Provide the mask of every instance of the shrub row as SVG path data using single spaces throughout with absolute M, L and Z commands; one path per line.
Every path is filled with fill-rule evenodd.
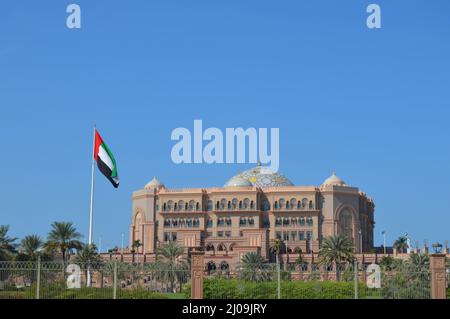
M 251 282 L 234 279 L 208 278 L 204 280 L 204 299 L 277 299 L 277 283 L 273 281 L 269 282 Z M 282 281 L 280 291 L 282 299 L 350 299 L 354 298 L 354 283 L 350 282 L 314 281 L 309 282 L 295 281 Z M 371 291 L 365 289 L 365 284 L 360 284 L 358 290 L 359 298 L 377 298 L 376 293 L 370 297 Z M 190 298 L 190 284 L 184 286 L 183 292 Z
M 90 288 L 84 287 L 80 289 L 66 289 L 64 285 L 58 284 L 51 285 L 44 285 L 40 290 L 40 298 L 43 299 L 113 299 L 113 288 Z M 143 289 L 137 289 L 127 290 L 117 289 L 117 299 L 168 299 L 168 296 L 164 294 L 151 292 Z M 0 291 L 0 299 L 34 299 L 36 296 L 36 286 L 32 286 L 21 290 L 11 291 Z

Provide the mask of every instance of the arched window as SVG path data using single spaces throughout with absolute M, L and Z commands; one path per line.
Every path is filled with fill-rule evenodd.
M 278 217 L 277 219 L 276 217 L 275 225 L 277 226 L 281 226 L 282 224 L 282 219 Z
M 178 209 L 181 210 L 185 209 L 184 201 L 180 200 L 178 203 Z
M 226 261 L 222 261 L 220 265 L 220 267 L 221 271 L 226 272 L 229 270 L 229 265 Z
M 167 207 L 168 211 L 172 211 L 174 206 L 174 204 L 172 200 L 169 200 L 167 204 Z
M 286 208 L 285 207 L 286 203 L 285 199 L 281 198 L 279 201 L 279 205 L 280 209 Z
M 243 208 L 243 204 L 241 200 L 239 203 L 239 209 L 242 209 Z
M 237 209 L 238 207 L 238 201 L 235 197 L 232 201 L 232 207 L 233 209 Z
M 189 210 L 188 203 L 185 203 L 185 210 L 188 211 Z
M 245 199 L 244 200 L 244 209 L 248 209 L 250 204 L 250 200 L 247 198 Z
M 227 251 L 226 247 L 222 242 L 220 245 L 219 243 L 218 250 L 220 252 L 225 252 Z
M 301 209 L 302 205 L 301 201 L 298 201 L 297 205 L 297 209 Z
M 310 201 L 309 204 L 309 209 L 313 209 L 313 201 Z
M 196 211 L 199 211 L 200 209 L 200 204 L 198 201 L 196 204 Z
M 229 210 L 231 210 L 231 201 L 228 201 L 227 208 Z
M 278 201 L 275 201 L 274 206 L 274 207 L 276 210 L 279 209 L 279 205 Z
M 309 202 L 307 198 L 304 198 L 302 201 L 302 207 L 304 210 L 307 206 Z
M 178 207 L 177 203 L 174 203 L 174 210 L 176 211 Z
M 214 210 L 213 209 L 213 202 L 210 200 L 208 200 L 207 206 L 207 210 L 210 211 Z
M 288 200 L 286 203 L 286 209 L 290 209 L 290 203 Z
M 293 198 L 290 200 L 290 203 L 291 209 L 295 208 L 297 204 L 297 199 Z
M 219 210 L 220 206 L 220 202 L 218 200 L 216 203 L 216 210 Z
M 170 227 L 171 224 L 169 219 L 164 219 L 164 225 L 163 223 L 164 227 Z
M 222 199 L 220 205 L 220 209 L 223 210 L 224 210 L 227 205 L 227 201 L 226 199 Z
M 349 210 L 345 209 L 340 213 L 339 220 L 339 226 L 340 234 L 345 236 L 349 239 L 353 241 L 353 216 L 352 214 Z
M 210 273 L 215 272 L 217 268 L 215 262 L 213 261 L 209 261 L 206 268 L 207 268 L 207 272 Z
M 253 199 L 250 203 L 250 209 L 254 209 L 254 202 Z
M 191 200 L 190 202 L 189 200 L 189 211 L 193 211 L 195 207 L 195 201 Z
M 163 211 L 166 211 L 167 209 L 167 205 L 164 201 L 163 207 Z
M 215 250 L 214 245 L 212 244 L 207 244 L 206 247 L 206 251 L 209 252 L 214 252 Z

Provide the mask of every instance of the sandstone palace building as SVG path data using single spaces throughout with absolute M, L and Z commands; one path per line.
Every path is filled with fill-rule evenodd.
M 373 237 L 374 229 L 374 201 L 357 188 L 348 185 L 334 173 L 319 186 L 295 186 L 289 179 L 278 173 L 274 173 L 259 164 L 258 166 L 232 177 L 223 187 L 175 190 L 167 188 L 155 177 L 142 189 L 133 193 L 132 220 L 130 231 L 130 244 L 137 240 L 142 243 L 137 252 L 148 260 L 154 259 L 154 254 L 158 245 L 173 241 L 185 247 L 205 250 L 206 267 L 235 267 L 245 253 L 257 252 L 269 261 L 270 257 L 269 247 L 276 238 L 284 240 L 288 254 L 300 250 L 306 253 L 318 252 L 324 237 L 335 235 L 345 235 L 353 241 L 357 253 L 370 252 L 374 245 Z

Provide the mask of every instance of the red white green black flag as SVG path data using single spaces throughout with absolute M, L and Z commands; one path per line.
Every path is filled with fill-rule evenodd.
M 95 130 L 94 158 L 100 171 L 112 184 L 116 189 L 119 185 L 119 179 L 117 171 L 117 167 L 115 159 L 112 153 L 108 147 L 104 142 L 97 130 Z

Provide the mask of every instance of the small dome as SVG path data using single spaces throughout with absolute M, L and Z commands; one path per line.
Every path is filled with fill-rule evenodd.
M 153 177 L 153 178 L 150 182 L 146 184 L 144 188 L 147 189 L 155 189 L 164 188 L 165 186 L 155 177 Z
M 336 172 L 333 172 L 333 173 L 330 177 L 326 179 L 322 185 L 325 186 L 325 185 L 340 186 L 347 186 L 345 182 L 334 173 Z
M 232 178 L 225 184 L 224 188 L 225 187 L 251 187 L 254 185 L 247 179 L 245 179 L 237 176 Z
M 293 186 L 293 183 L 283 175 L 272 171 L 269 168 L 261 166 L 259 163 L 258 166 L 240 173 L 231 178 L 225 185 L 225 187 L 230 186 L 235 183 L 241 183 L 250 186 L 254 186 L 263 188 L 268 187 L 274 187 Z

